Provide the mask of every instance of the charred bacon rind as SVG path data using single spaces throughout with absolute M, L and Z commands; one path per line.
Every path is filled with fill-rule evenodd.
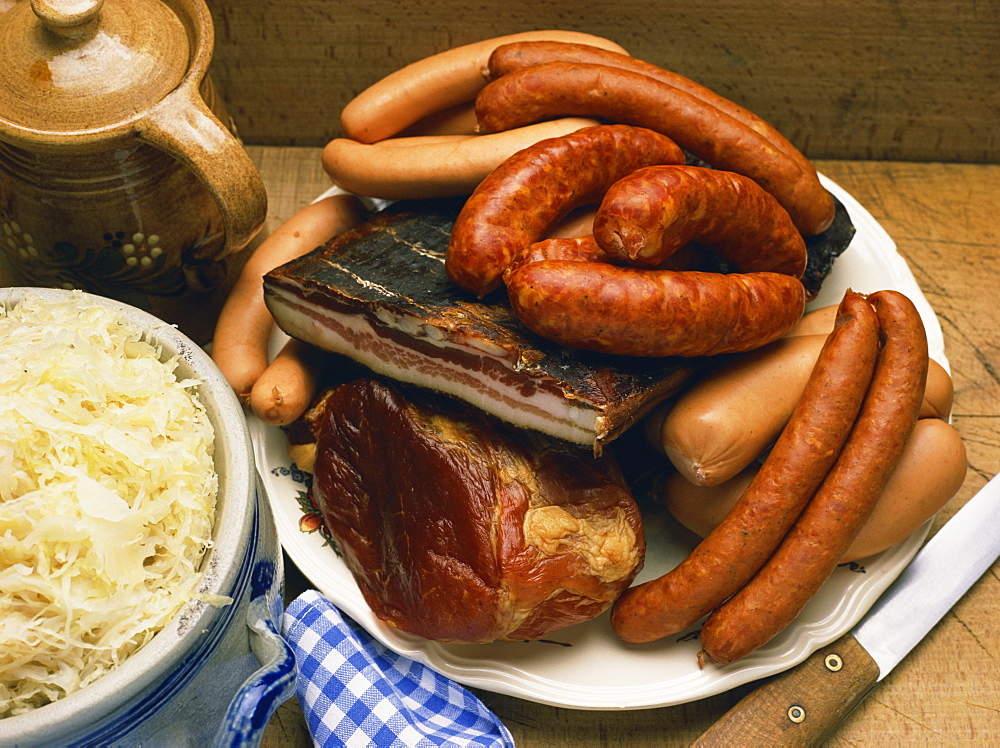
M 463 203 L 463 198 L 397 202 L 310 253 L 268 273 L 264 279 L 265 298 L 279 326 L 293 336 L 328 350 L 316 328 L 321 319 L 301 320 L 311 307 L 346 317 L 360 316 L 397 344 L 414 350 L 415 355 L 465 357 L 462 364 L 489 372 L 510 396 L 491 413 L 521 426 L 519 409 L 536 390 L 556 395 L 579 412 L 589 411 L 595 423 L 590 432 L 568 435 L 557 430 L 547 432 L 578 443 L 591 444 L 596 451 L 622 433 L 658 403 L 676 393 L 705 364 L 699 359 L 661 358 L 648 359 L 613 356 L 568 349 L 533 334 L 513 314 L 502 288 L 482 301 L 454 285 L 444 273 L 444 259 L 452 226 Z M 850 242 L 855 230 L 844 206 L 838 201 L 834 223 L 823 235 L 807 239 L 809 261 L 803 282 L 810 297 L 817 293 L 835 260 Z M 442 348 L 394 326 L 391 321 L 404 319 L 463 347 L 463 351 Z M 456 396 L 446 382 L 430 382 L 424 385 Z M 352 350 L 338 350 L 342 354 L 355 359 Z M 536 419 L 531 428 L 547 429 Z
M 445 338 L 475 348 L 477 360 L 468 360 L 470 366 L 490 368 L 512 393 L 519 391 L 526 397 L 536 390 L 553 393 L 570 401 L 572 407 L 595 411 L 599 420 L 589 441 L 596 449 L 618 435 L 659 402 L 675 393 L 702 366 L 698 360 L 665 359 L 643 360 L 570 350 L 532 334 L 513 314 L 501 289 L 481 302 L 451 283 L 444 272 L 444 258 L 451 227 L 461 205 L 461 200 L 430 200 L 394 203 L 362 225 L 343 234 L 309 254 L 273 270 L 264 277 L 265 298 L 279 326 L 288 333 L 324 348 L 323 341 L 293 319 L 304 311 L 289 308 L 289 296 L 337 315 L 362 315 L 386 335 L 429 356 L 457 355 L 390 326 L 384 320 L 405 318 L 437 330 Z M 501 411 L 493 414 L 518 424 L 518 413 Z

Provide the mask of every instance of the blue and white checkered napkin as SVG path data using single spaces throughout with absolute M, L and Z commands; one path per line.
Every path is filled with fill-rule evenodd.
M 500 748 L 515 745 L 512 736 L 491 711 L 469 691 L 418 662 L 393 652 L 378 642 L 319 593 L 311 589 L 303 593 L 288 606 L 283 619 L 284 633 L 294 651 L 298 668 L 297 693 L 316 746 L 353 746 L 406 747 L 460 746 Z

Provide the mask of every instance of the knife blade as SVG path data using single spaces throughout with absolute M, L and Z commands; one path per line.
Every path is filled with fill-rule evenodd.
M 925 636 L 1000 556 L 1000 534 L 994 530 L 1000 523 L 1000 474 L 996 475 L 925 544 L 874 605 L 848 634 L 820 649 L 797 666 L 777 676 L 744 697 L 691 745 L 700 747 L 737 745 L 806 746 L 819 744 L 829 736 L 840 722 Z

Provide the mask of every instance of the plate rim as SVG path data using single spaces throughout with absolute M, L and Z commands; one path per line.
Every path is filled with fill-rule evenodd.
M 769 645 L 728 666 L 712 665 L 676 680 L 669 694 L 663 687 L 646 684 L 607 687 L 568 683 L 512 667 L 493 659 L 484 659 L 474 666 L 448 655 L 451 647 L 469 651 L 497 645 L 465 644 L 443 644 L 393 629 L 374 617 L 346 566 L 335 576 L 326 560 L 317 556 L 316 542 L 333 554 L 326 544 L 302 532 L 293 517 L 302 515 L 297 503 L 289 512 L 287 492 L 277 497 L 273 488 L 274 471 L 291 472 L 291 461 L 286 455 L 278 465 L 265 448 L 279 430 L 263 423 L 248 411 L 247 415 L 258 473 L 273 511 L 282 547 L 309 582 L 383 645 L 426 666 L 463 685 L 561 708 L 602 711 L 658 708 L 692 702 L 789 669 L 851 629 L 906 566 L 923 543 L 931 527 L 932 518 L 901 542 L 866 561 L 883 565 L 879 576 L 845 588 L 849 594 L 836 603 L 827 618 L 835 621 L 796 621 Z M 849 193 L 823 174 L 818 174 L 822 184 L 844 204 L 857 231 L 845 252 L 858 248 L 878 251 L 890 275 L 883 287 L 904 287 L 924 319 L 931 356 L 950 372 L 944 349 L 942 330 L 935 313 L 893 240 L 875 218 Z M 811 306 L 825 306 L 831 294 L 826 284 Z M 272 349 L 276 350 L 287 336 L 275 328 Z M 606 612 L 595 619 L 576 626 L 597 626 L 610 614 Z M 785 651 L 777 653 L 767 651 L 775 641 L 785 644 Z M 787 640 L 798 629 L 799 636 L 792 641 Z M 686 631 L 700 629 L 699 621 Z M 623 648 L 647 646 L 621 644 Z M 854 289 L 865 293 L 878 289 Z

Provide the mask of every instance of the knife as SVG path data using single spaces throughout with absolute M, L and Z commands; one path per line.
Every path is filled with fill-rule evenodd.
M 820 744 L 864 698 L 923 638 L 1000 556 L 1000 474 L 995 476 L 926 543 L 851 632 L 819 650 L 797 666 L 773 678 L 743 698 L 691 745 L 700 747 L 737 745 L 804 746 Z

